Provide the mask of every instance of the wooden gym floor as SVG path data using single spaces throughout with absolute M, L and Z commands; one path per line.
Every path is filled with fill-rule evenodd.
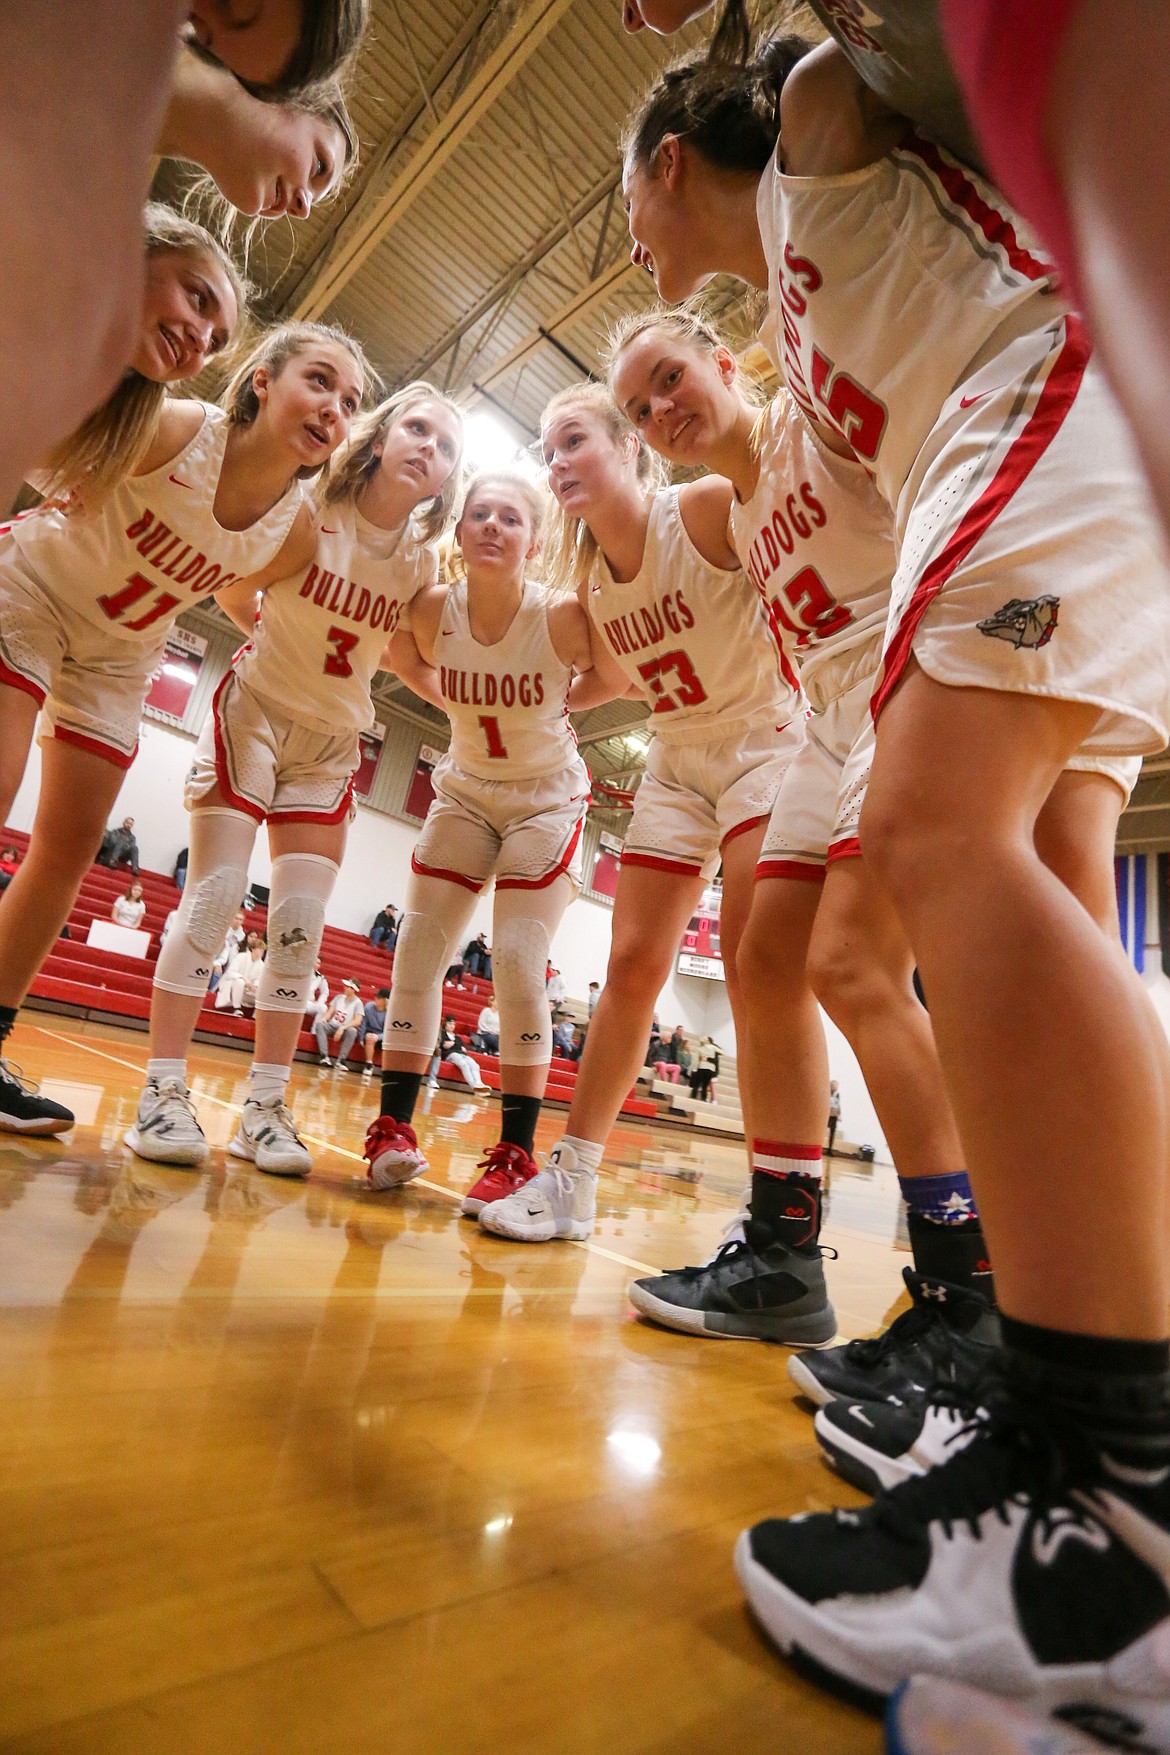
M 355 1178 L 375 1092 L 355 1077 L 296 1069 L 292 1103 L 317 1160 L 307 1184 L 268 1178 L 216 1151 L 202 1174 L 144 1164 L 123 1147 L 147 1053 L 143 1035 L 26 1015 L 9 1052 L 80 1116 L 63 1142 L 0 1140 L 0 1386 L 0 1751 L 61 1755 L 261 1755 L 602 1752 L 606 1755 L 877 1755 L 878 1725 L 798 1681 L 760 1638 L 746 1614 L 730 1563 L 735 1534 L 758 1516 L 862 1501 L 819 1462 L 810 1415 L 794 1402 L 783 1349 L 685 1338 L 643 1325 L 630 1314 L 623 1291 L 631 1275 L 702 1258 L 735 1210 L 744 1175 L 739 1145 L 640 1126 L 617 1130 L 601 1183 L 599 1229 L 590 1244 L 532 1247 L 488 1238 L 456 1210 L 482 1147 L 495 1139 L 499 1106 L 439 1093 L 418 1120 L 433 1172 L 398 1195 L 368 1195 Z M 825 1240 L 841 1251 L 828 1270 L 844 1336 L 872 1331 L 900 1293 L 896 1184 L 889 1168 L 835 1165 Z M 200 1113 L 215 1148 L 227 1146 L 245 1090 L 245 1057 L 197 1047 L 191 1063 Z M 559 1112 L 543 1119 L 538 1146 L 548 1148 L 564 1123 Z

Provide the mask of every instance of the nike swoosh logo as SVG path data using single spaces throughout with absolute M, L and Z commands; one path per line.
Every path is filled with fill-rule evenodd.
M 192 486 L 171 473 L 168 478 L 173 484 L 186 488 L 190 490 Z
M 326 534 L 338 534 L 340 530 L 322 526 L 321 529 L 321 533 Z
M 443 637 L 453 637 L 453 630 L 447 630 L 445 629 L 441 631 Z
M 960 400 L 960 407 L 965 409 L 970 407 L 989 396 L 995 394 L 995 390 L 990 390 L 985 392 L 979 393 L 971 397 L 962 397 Z
M 857 1421 L 873 1429 L 873 1423 L 864 1412 L 860 1404 L 853 1404 L 848 1407 L 847 1411 L 849 1415 Z

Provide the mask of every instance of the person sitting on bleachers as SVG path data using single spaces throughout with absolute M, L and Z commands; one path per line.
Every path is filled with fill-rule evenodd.
M 573 1042 L 566 1057 L 575 1062 L 579 1062 L 584 1051 L 586 1032 L 581 1027 L 575 1027 L 573 1033 Z
M 360 983 L 349 977 L 343 983 L 342 990 L 332 999 L 327 1016 L 318 1020 L 313 1029 L 322 1068 L 331 1067 L 334 1063 L 329 1054 L 330 1041 L 336 1044 L 336 1062 L 343 1065 L 356 1038 L 363 1018 L 363 1008 L 360 998 Z
M 13 846 L 9 845 L 0 850 L 0 891 L 6 888 L 19 868 L 20 860 L 19 850 Z
M 104 836 L 95 861 L 109 868 L 127 865 L 136 877 L 139 872 L 139 857 L 138 846 L 133 832 L 134 818 L 127 816 L 119 828 L 107 830 Z
M 181 893 L 185 887 L 189 858 L 189 848 L 184 845 L 177 857 L 173 872 L 173 881 L 176 887 Z
M 310 1031 L 315 1029 L 316 1024 L 324 1017 L 328 1009 L 329 995 L 329 987 L 328 980 L 317 964 L 310 988 L 306 1008 Z
M 396 942 L 398 930 L 398 913 L 394 906 L 388 904 L 376 914 L 369 936 L 369 941 L 374 948 L 384 947 L 388 952 L 393 950 Z
M 477 1095 L 490 1095 L 490 1089 L 484 1081 L 477 1063 L 470 1057 L 463 1039 L 455 1032 L 455 1019 L 453 1014 L 448 1014 L 443 1020 L 430 1069 L 428 1083 L 430 1088 L 437 1088 L 440 1065 L 445 1062 L 453 1066 L 470 1089 Z
M 466 947 L 463 954 L 464 970 L 472 975 L 490 978 L 490 952 L 484 933 L 480 932 Z
M 554 1053 L 566 1058 L 570 1056 L 574 1040 L 574 1026 L 571 1019 L 564 1017 L 553 1026 L 552 1036 Z
M 230 1011 L 236 1015 L 254 1011 L 259 983 L 263 970 L 267 943 L 262 934 L 256 931 L 250 931 L 243 947 L 234 952 L 223 973 L 216 992 L 215 1005 L 217 1010 Z
M 473 1039 L 473 1045 L 483 1052 L 492 1055 L 498 1054 L 500 1025 L 498 1012 L 493 1001 L 489 1001 L 481 1010 Z
M 134 930 L 140 927 L 146 912 L 146 906 L 143 896 L 143 885 L 135 879 L 123 894 L 115 898 L 111 908 L 111 920 L 123 927 Z
M 676 1025 L 670 1039 L 660 1047 L 659 1056 L 654 1063 L 654 1070 L 656 1077 L 677 1084 L 680 1079 L 683 1068 L 682 1056 L 686 1053 L 685 1042 L 681 1025 Z
M 236 911 L 233 924 L 226 932 L 224 944 L 213 963 L 209 987 L 210 992 L 216 991 L 226 968 L 235 954 L 245 946 L 247 939 L 246 919 L 244 909 Z
M 365 1003 L 358 1039 L 364 1051 L 364 1067 L 361 1074 L 364 1083 L 371 1079 L 375 1055 L 381 1045 L 390 993 L 388 988 L 383 987 L 378 989 L 374 999 Z M 349 1063 L 349 1070 L 356 1072 L 358 1068 L 357 1063 Z

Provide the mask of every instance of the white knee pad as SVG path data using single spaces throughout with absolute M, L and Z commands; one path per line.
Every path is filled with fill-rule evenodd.
M 430 914 L 407 913 L 403 916 L 395 946 L 391 993 L 383 1033 L 383 1046 L 388 1049 L 430 1054 L 439 1033 L 442 1003 L 442 977 L 449 960 L 449 936 L 441 920 Z
M 160 953 L 154 977 L 154 985 L 167 991 L 191 995 L 206 993 L 212 967 L 243 898 L 247 882 L 247 868 L 256 832 L 254 819 L 239 811 L 215 808 L 193 812 L 188 877 L 177 920 Z
M 302 1013 L 306 1009 L 325 922 L 325 907 L 333 891 L 339 868 L 336 862 L 321 855 L 298 853 L 278 856 L 273 862 L 267 932 L 268 949 L 257 993 L 257 1010 Z
M 549 933 L 542 920 L 517 916 L 496 924 L 493 937 L 492 958 L 493 979 L 500 1018 L 500 1060 L 506 1063 L 521 1066 L 546 1064 L 550 1059 L 552 1050 L 550 1010 L 544 985 L 550 945 Z

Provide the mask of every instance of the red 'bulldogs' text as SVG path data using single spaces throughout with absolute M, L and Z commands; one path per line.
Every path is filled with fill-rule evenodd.
M 148 508 L 126 528 L 125 535 L 160 576 L 186 586 L 192 594 L 202 594 L 221 589 L 234 581 L 237 575 L 208 560 L 207 556 L 195 551 Z
M 320 568 L 314 562 L 298 592 L 302 598 L 312 597 L 314 603 L 331 615 L 376 629 L 383 629 L 389 636 L 395 632 L 400 621 L 402 605 L 399 599 L 379 594 L 374 597 L 366 587 L 358 587 L 355 581 L 345 579 L 342 575 Z
M 528 707 L 542 705 L 545 697 L 543 673 L 521 673 L 517 678 L 508 673 L 498 677 L 493 673 L 470 672 L 440 665 L 440 691 L 444 697 L 457 705 L 511 708 L 515 706 Z
M 686 604 L 681 591 L 667 592 L 653 606 L 640 608 L 604 622 L 604 631 L 614 653 L 630 656 L 662 643 L 667 633 L 676 636 L 683 630 L 694 628 L 694 617 Z
M 825 527 L 828 519 L 823 506 L 806 480 L 799 490 L 789 493 L 783 503 L 774 509 L 752 544 L 748 561 L 748 573 L 758 590 L 763 591 L 766 582 L 783 561 L 794 553 L 798 542 L 809 538 L 814 531 Z

